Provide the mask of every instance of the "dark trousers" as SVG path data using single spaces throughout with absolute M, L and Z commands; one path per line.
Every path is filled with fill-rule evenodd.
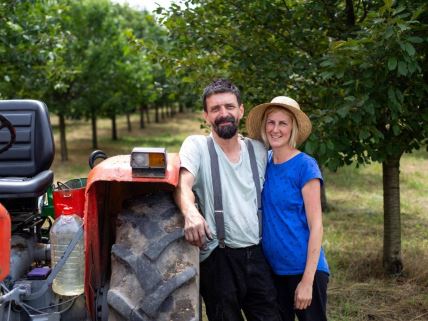
M 278 300 L 282 321 L 294 321 L 296 315 L 299 321 L 326 321 L 327 288 L 329 277 L 327 273 L 319 271 L 317 271 L 315 275 L 313 286 L 312 300 L 310 306 L 303 310 L 294 310 L 294 299 L 295 291 L 303 275 L 291 275 L 281 276 L 275 275 L 274 280 L 278 296 Z
M 241 310 L 244 312 L 247 321 L 280 321 L 276 298 L 276 292 L 273 284 L 272 273 L 265 259 L 260 245 L 245 248 L 235 249 L 218 247 L 211 253 L 209 257 L 200 264 L 200 290 L 206 307 L 206 311 L 209 321 L 244 321 Z

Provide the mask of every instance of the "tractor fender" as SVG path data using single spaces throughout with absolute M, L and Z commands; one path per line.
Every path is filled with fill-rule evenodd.
M 132 177 L 132 169 L 130 165 L 130 155 L 120 155 L 108 158 L 97 165 L 91 170 L 88 176 L 85 193 L 84 224 L 85 250 L 85 295 L 87 307 L 91 320 L 95 320 L 97 307 L 97 291 L 105 286 L 108 280 L 110 249 L 114 235 L 111 225 L 120 209 L 123 201 L 139 193 L 162 190 L 173 191 L 178 184 L 180 165 L 178 154 L 172 153 L 167 155 L 167 166 L 164 178 L 154 178 Z

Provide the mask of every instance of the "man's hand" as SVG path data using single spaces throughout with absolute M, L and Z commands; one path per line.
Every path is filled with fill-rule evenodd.
M 204 218 L 199 212 L 195 205 L 195 197 L 192 190 L 194 181 L 194 177 L 186 168 L 181 168 L 180 173 L 179 182 L 174 194 L 174 198 L 184 217 L 185 222 L 184 231 L 185 237 L 188 242 L 200 248 L 204 248 L 208 239 L 213 239 L 207 223 Z
M 184 231 L 186 240 L 193 245 L 200 247 L 198 248 L 203 248 L 207 242 L 207 238 L 211 240 L 212 236 L 209 228 L 207 223 L 201 214 L 194 208 L 185 214 L 185 222 Z

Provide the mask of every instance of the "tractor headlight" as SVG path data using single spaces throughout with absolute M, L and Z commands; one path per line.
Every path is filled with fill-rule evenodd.
M 132 150 L 131 157 L 130 161 L 132 170 L 132 177 L 165 177 L 165 173 L 167 165 L 166 152 L 166 148 L 153 148 L 137 147 Z

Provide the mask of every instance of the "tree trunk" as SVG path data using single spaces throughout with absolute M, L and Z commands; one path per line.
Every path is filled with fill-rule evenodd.
M 92 147 L 94 150 L 98 149 L 97 136 L 97 120 L 96 113 L 94 108 L 92 108 L 91 115 L 92 136 Z
M 329 208 L 326 193 L 326 191 L 325 180 L 321 186 L 321 201 L 322 211 L 324 212 L 328 212 L 329 210 Z M 319 165 L 322 177 L 324 177 L 323 169 L 321 165 L 320 167 Z
M 147 107 L 145 107 L 146 121 L 149 125 L 151 121 L 150 120 L 150 109 L 147 105 Z
M 116 118 L 116 116 L 114 113 L 111 118 L 112 122 L 112 140 L 117 140 L 118 137 L 117 136 Z
M 353 0 L 346 0 L 346 6 L 345 10 L 346 14 L 346 24 L 351 27 L 355 25 L 355 17 Z
M 130 113 L 126 113 L 127 124 L 127 128 L 128 132 L 132 132 L 132 126 L 130 117 Z
M 384 206 L 384 237 L 383 260 L 384 269 L 388 274 L 395 275 L 402 273 L 403 265 L 401 255 L 401 233 L 400 210 L 399 168 L 400 157 L 388 159 L 382 163 L 383 173 Z
M 159 108 L 157 105 L 155 108 L 155 122 L 158 123 L 160 122 L 159 115 Z
M 141 129 L 145 128 L 144 113 L 144 111 L 145 107 L 141 106 L 140 109 L 140 129 Z
M 166 116 L 165 115 L 165 106 L 162 106 L 160 110 L 161 110 L 161 119 L 164 120 Z
M 61 161 L 63 162 L 68 160 L 68 154 L 66 136 L 66 128 L 65 117 L 64 115 L 60 113 L 58 116 L 59 116 L 60 137 L 60 145 L 61 157 Z
M 180 102 L 179 107 L 179 113 L 183 113 L 185 108 L 184 109 L 184 104 L 181 104 Z

